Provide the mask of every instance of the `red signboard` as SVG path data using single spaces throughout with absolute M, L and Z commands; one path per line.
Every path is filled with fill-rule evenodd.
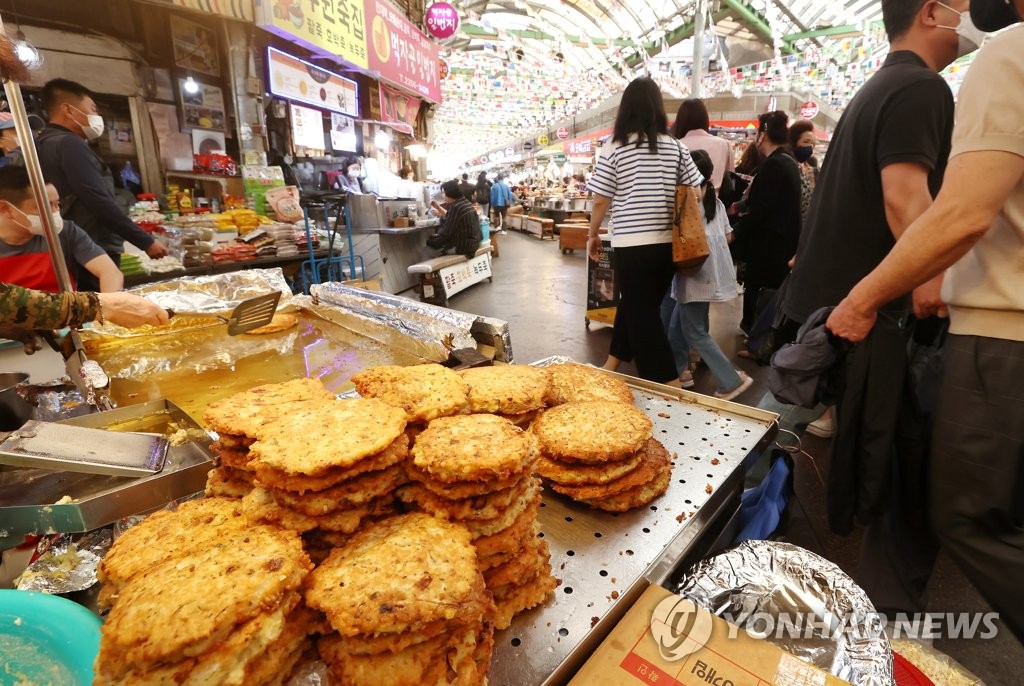
M 383 122 L 387 123 L 396 130 L 409 135 L 413 134 L 415 123 L 421 103 L 420 99 L 409 95 L 396 89 L 380 84 L 381 118 Z
M 369 70 L 378 74 L 381 79 L 411 91 L 432 102 L 439 103 L 441 99 L 441 90 L 438 66 L 439 62 L 439 51 L 437 46 L 386 0 L 365 0 L 365 13 L 369 47 L 368 51 Z
M 817 116 L 819 112 L 819 108 L 817 104 L 811 101 L 809 101 L 802 104 L 799 111 L 801 118 L 810 120 Z
M 568 138 L 570 134 L 567 128 L 562 127 L 557 130 L 556 135 L 560 140 L 564 140 Z

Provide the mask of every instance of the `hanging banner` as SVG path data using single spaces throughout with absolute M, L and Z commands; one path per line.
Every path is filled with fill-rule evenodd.
M 366 25 L 363 0 L 256 0 L 256 25 L 270 32 L 302 45 L 315 53 L 339 59 L 364 69 L 368 68 Z
M 365 0 L 365 15 L 369 31 L 369 69 L 381 79 L 415 93 L 431 102 L 438 103 L 442 100 L 438 65 L 440 57 L 438 47 L 386 0 Z
M 396 130 L 409 135 L 413 135 L 415 123 L 421 103 L 420 99 L 380 83 L 381 120 Z
M 356 82 L 268 46 L 268 89 L 272 94 L 285 99 L 301 102 L 323 109 L 355 117 L 358 116 L 358 87 Z
M 443 40 L 448 38 L 455 34 L 458 30 L 460 22 L 458 10 L 452 5 L 447 2 L 435 2 L 427 8 L 425 15 L 425 23 L 428 33 L 435 38 Z
M 254 18 L 253 0 L 157 0 L 167 4 L 194 11 L 251 22 Z

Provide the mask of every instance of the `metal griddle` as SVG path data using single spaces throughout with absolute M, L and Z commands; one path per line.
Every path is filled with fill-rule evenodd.
M 539 526 L 550 548 L 552 572 L 561 582 L 548 602 L 515 618 L 510 628 L 495 634 L 495 650 L 489 682 L 492 686 L 529 686 L 567 683 L 649 584 L 664 584 L 695 541 L 721 513 L 728 512 L 742 485 L 743 475 L 758 451 L 774 438 L 777 416 L 769 412 L 615 374 L 633 388 L 637 407 L 642 408 L 654 424 L 654 435 L 676 458 L 669 490 L 649 506 L 619 514 L 595 510 L 545 489 L 538 517 Z
M 207 438 L 170 446 L 164 468 L 159 474 L 138 478 L 129 478 L 80 473 L 0 466 L 0 550 L 20 544 L 25 534 L 75 533 L 93 530 L 128 516 L 154 510 L 172 500 L 203 490 L 207 473 L 213 466 Z M 164 433 L 170 420 L 183 428 L 202 428 L 169 400 L 157 400 L 75 418 L 61 422 L 69 425 L 149 433 Z M 58 504 L 67 495 L 73 502 Z

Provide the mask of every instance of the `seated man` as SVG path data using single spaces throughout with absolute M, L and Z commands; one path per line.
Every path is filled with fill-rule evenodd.
M 469 201 L 463 197 L 457 181 L 452 180 L 441 185 L 448 204 L 439 231 L 427 239 L 427 246 L 445 254 L 452 252 L 472 258 L 479 247 L 482 240 L 479 216 Z
M 60 290 L 54 270 L 27 172 L 23 167 L 9 165 L 0 169 L 0 271 L 4 276 L 4 281 L 28 288 L 52 292 Z M 50 211 L 52 224 L 59 234 L 59 238 L 73 283 L 77 264 L 99 279 L 101 293 L 117 291 L 123 287 L 123 274 L 107 253 L 100 247 L 78 226 L 69 220 L 63 220 L 59 211 L 57 190 L 53 185 L 47 184 L 46 188 L 50 204 L 46 211 Z

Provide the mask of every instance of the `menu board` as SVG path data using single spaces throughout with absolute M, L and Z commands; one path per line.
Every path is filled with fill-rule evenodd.
M 325 150 L 325 141 L 323 121 L 323 116 L 320 111 L 294 104 L 290 104 L 290 108 L 292 128 L 293 145 L 320 150 Z
M 356 82 L 268 46 L 268 75 L 269 91 L 279 97 L 311 105 L 318 108 L 343 114 L 354 117 L 358 117 L 358 87 Z

